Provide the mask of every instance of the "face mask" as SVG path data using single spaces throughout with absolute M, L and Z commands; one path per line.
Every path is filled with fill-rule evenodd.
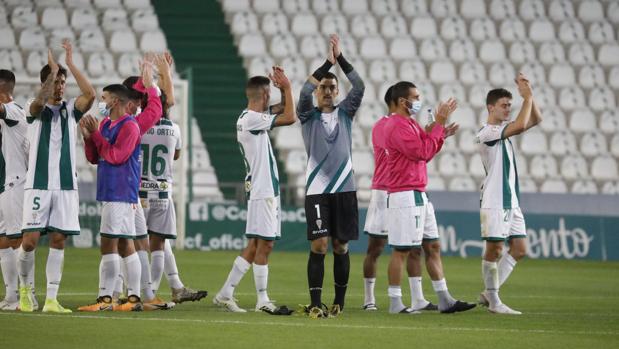
M 141 106 L 140 108 L 139 106 L 136 111 L 136 114 L 134 115 L 138 115 L 141 114 L 142 110 Z
M 106 103 L 104 102 L 99 102 L 98 104 L 98 108 L 101 115 L 105 117 L 107 117 L 109 116 L 111 112 L 111 108 L 108 108 Z
M 407 107 L 408 110 L 411 115 L 418 115 L 422 107 L 422 102 L 417 100 L 411 103 L 411 107 Z M 410 104 L 410 101 L 409 102 Z

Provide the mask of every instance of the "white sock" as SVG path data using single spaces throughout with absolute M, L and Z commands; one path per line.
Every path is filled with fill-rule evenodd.
M 164 251 L 159 250 L 151 252 L 151 279 L 153 292 L 156 293 L 159 288 L 164 269 L 164 263 L 165 259 L 164 255 Z
M 175 257 L 172 250 L 171 245 L 167 239 L 164 246 L 165 261 L 164 264 L 164 269 L 167 280 L 171 288 L 175 289 L 179 289 L 184 287 L 183 283 L 181 282 L 176 263 Z
M 127 270 L 126 265 L 122 259 L 119 254 L 119 258 L 118 256 L 120 266 L 118 274 L 116 278 L 114 289 L 114 293 L 113 297 L 115 298 L 119 297 L 123 294 L 123 290 L 126 285 L 127 276 Z
M 127 269 L 126 280 L 127 296 L 132 296 L 132 295 L 140 297 L 140 291 L 141 269 L 140 260 L 137 253 L 134 253 L 122 259 Z
M 364 291 L 365 289 L 364 305 L 369 304 L 376 304 L 374 291 L 376 278 L 364 278 Z
M 438 296 L 439 304 L 438 306 L 440 311 L 446 310 L 453 305 L 456 301 L 450 294 L 448 290 L 445 278 L 438 280 L 432 280 L 433 288 L 437 295 Z
M 409 277 L 409 284 L 411 291 L 411 307 L 415 310 L 424 309 L 429 303 L 425 298 L 423 293 L 422 284 L 422 277 Z
M 117 254 L 106 254 L 102 256 L 100 266 L 100 287 L 98 297 L 106 296 L 113 296 L 114 291 L 120 271 L 120 256 Z
M 488 261 L 482 260 L 482 274 L 484 282 L 485 288 L 485 295 L 489 302 L 490 307 L 493 308 L 501 304 L 501 302 L 498 296 L 499 286 L 498 270 L 497 263 Z
M 21 285 L 30 287 L 34 290 L 34 272 L 35 254 L 35 250 L 28 252 L 24 250 L 20 247 L 18 251 L 18 272 L 19 280 Z
M 388 288 L 388 294 L 390 301 L 390 305 L 389 312 L 392 313 L 398 313 L 404 309 L 406 308 L 402 302 L 402 294 L 401 287 L 399 286 L 391 286 L 391 284 Z
M 5 297 L 7 301 L 16 301 L 18 298 L 18 283 L 17 260 L 17 255 L 14 250 L 10 247 L 4 249 L 0 249 L 0 266 L 2 273 L 6 289 L 6 295 Z
M 258 265 L 254 263 L 253 266 L 253 271 L 255 284 L 257 295 L 257 303 L 262 303 L 269 302 L 270 300 L 267 293 L 268 277 L 269 270 L 267 265 Z
M 47 290 L 46 299 L 51 300 L 56 300 L 60 282 L 62 277 L 62 273 L 64 258 L 64 249 L 58 249 L 50 248 L 47 260 L 46 267 Z
M 514 268 L 517 262 L 509 253 L 505 253 L 499 261 L 498 263 L 498 267 L 499 285 L 503 285 L 510 275 Z
M 219 293 L 222 296 L 228 298 L 232 298 L 235 288 L 248 270 L 251 266 L 245 259 L 238 255 L 234 262 L 230 272 L 227 279 Z
M 152 300 L 154 297 L 153 289 L 152 288 L 150 264 L 149 259 L 148 252 L 143 250 L 138 250 L 137 253 L 140 261 L 141 269 L 141 277 L 140 281 L 142 294 L 145 300 Z

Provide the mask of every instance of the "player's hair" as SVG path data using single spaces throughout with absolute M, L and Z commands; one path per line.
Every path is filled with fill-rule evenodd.
M 48 77 L 51 72 L 51 68 L 48 63 L 41 69 L 40 74 L 40 80 L 42 84 L 46 81 Z M 67 75 L 67 70 L 62 65 L 58 64 L 59 69 L 58 71 L 58 75 L 63 75 L 66 79 Z
M 246 93 L 248 99 L 252 100 L 253 99 L 257 99 L 262 97 L 262 90 L 270 85 L 270 79 L 265 76 L 253 76 L 247 81 L 245 89 Z
M 513 98 L 511 92 L 503 88 L 497 88 L 499 89 L 494 89 L 489 91 L 486 98 L 486 105 L 495 105 L 499 99 L 506 97 L 511 99 Z
M 113 84 L 107 86 L 103 88 L 103 91 L 112 94 L 118 98 L 122 104 L 126 104 L 129 100 L 129 91 L 126 86 L 125 86 L 121 84 Z
M 395 104 L 397 104 L 399 99 L 402 98 L 407 99 L 409 95 L 409 90 L 412 88 L 416 88 L 416 84 L 415 86 L 412 82 L 406 81 L 401 81 L 392 86 L 391 97 L 391 102 Z
M 324 79 L 331 79 L 335 80 L 339 85 L 339 81 L 337 77 L 334 73 L 330 72 L 326 72 L 326 73 L 323 78 Z
M 129 90 L 129 99 L 132 100 L 139 100 L 143 102 L 142 104 L 144 104 L 146 96 L 145 94 L 141 92 L 134 89 L 133 87 L 135 83 L 139 80 L 139 76 L 130 76 L 124 80 L 122 84 Z
M 0 70 L 0 91 L 5 92 L 12 93 L 13 90 L 15 85 L 15 76 L 13 72 L 9 70 L 1 69 Z
M 392 94 L 394 86 L 395 85 L 391 85 L 387 90 L 384 96 L 384 101 L 386 104 L 388 108 L 393 102 L 391 99 Z

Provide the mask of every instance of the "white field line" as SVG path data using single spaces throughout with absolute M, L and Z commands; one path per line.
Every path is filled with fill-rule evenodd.
M 482 332 L 526 333 L 539 334 L 580 335 L 603 335 L 614 336 L 619 335 L 618 331 L 570 331 L 534 329 L 512 329 L 490 328 L 468 327 L 455 327 L 433 326 L 422 327 L 418 326 L 387 326 L 365 325 L 358 325 L 335 323 L 331 321 L 316 320 L 316 322 L 292 322 L 288 323 L 284 322 L 255 321 L 231 320 L 188 319 L 170 318 L 161 318 L 147 317 L 149 318 L 131 317 L 103 316 L 68 314 L 63 315 L 55 314 L 31 314 L 15 312 L 0 312 L 0 315 L 16 318 L 17 317 L 59 317 L 75 319 L 121 320 L 138 321 L 191 323 L 208 324 L 240 325 L 290 327 L 304 327 L 311 326 L 318 327 L 365 330 L 371 329 L 388 330 L 409 331 L 413 330 L 424 331 L 430 330 L 435 331 Z

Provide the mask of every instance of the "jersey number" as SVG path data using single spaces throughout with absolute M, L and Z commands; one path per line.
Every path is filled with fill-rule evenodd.
M 320 219 L 321 218 L 320 211 L 320 206 L 321 205 L 317 204 L 315 206 L 316 209 L 317 219 Z
M 142 176 L 148 176 L 149 167 L 150 165 L 150 171 L 153 176 L 161 176 L 165 172 L 166 166 L 166 159 L 159 154 L 169 154 L 168 148 L 164 145 L 159 144 L 154 146 L 152 150 L 152 156 L 150 153 L 150 146 L 147 144 L 142 144 L 141 147 L 143 153 L 143 157 Z
M 38 197 L 34 197 L 33 202 L 33 208 L 31 209 L 35 210 L 39 210 L 40 208 L 40 197 L 36 196 Z

